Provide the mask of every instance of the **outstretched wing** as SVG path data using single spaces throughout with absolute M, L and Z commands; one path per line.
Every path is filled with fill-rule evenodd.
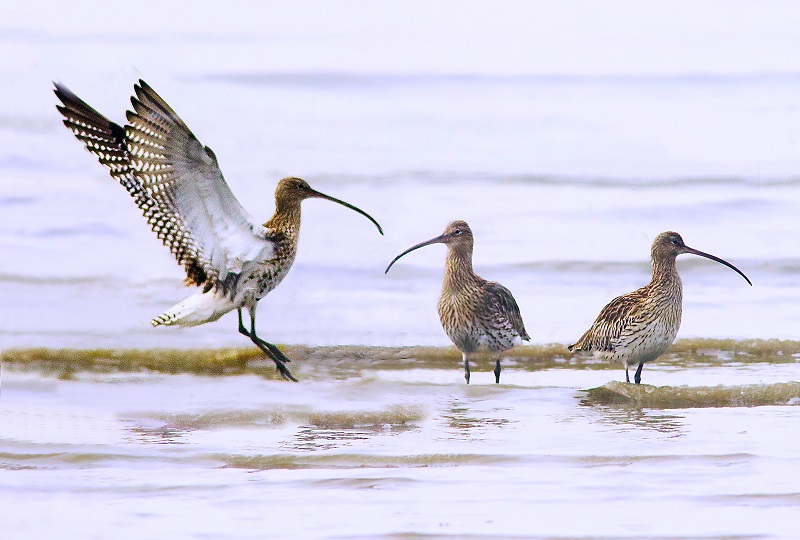
M 124 128 L 110 121 L 79 98 L 66 87 L 57 83 L 55 93 L 64 105 L 57 107 L 64 117 L 64 123 L 130 193 L 154 231 L 185 269 L 188 283 L 202 285 L 207 289 L 229 283 L 229 275 L 237 275 L 247 261 L 268 259 L 274 253 L 274 245 L 263 226 L 254 221 L 234 196 L 223 177 L 213 152 L 199 141 L 166 102 L 141 79 L 131 100 L 134 110 L 127 113 L 128 124 Z
M 636 307 L 641 305 L 644 287 L 628 294 L 615 298 L 604 307 L 588 331 L 574 344 L 569 346 L 569 350 L 589 352 L 590 351 L 614 352 L 622 337 L 639 326 L 637 318 L 641 311 Z
M 486 282 L 483 289 L 485 304 L 488 309 L 482 311 L 492 328 L 502 329 L 508 332 L 514 333 L 524 340 L 529 340 L 530 338 L 525 329 L 518 305 L 515 300 L 511 292 L 504 286 L 496 282 Z

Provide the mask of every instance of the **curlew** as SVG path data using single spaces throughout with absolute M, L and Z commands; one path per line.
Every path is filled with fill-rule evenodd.
M 442 291 L 438 303 L 438 312 L 443 329 L 454 344 L 462 353 L 466 383 L 470 381 L 469 357 L 483 346 L 491 352 L 495 361 L 495 377 L 498 384 L 501 370 L 500 353 L 512 348 L 516 337 L 526 340 L 531 340 L 524 327 L 519 308 L 511 292 L 499 283 L 488 281 L 474 273 L 472 263 L 473 245 L 474 241 L 472 232 L 467 222 L 452 221 L 441 235 L 411 247 L 393 259 L 386 269 L 386 274 L 398 259 L 412 251 L 431 244 L 442 243 L 448 247 Z
M 152 320 L 152 326 L 194 326 L 217 320 L 227 312 L 238 310 L 238 331 L 247 337 L 272 360 L 283 378 L 296 381 L 285 364 L 290 361 L 276 346 L 256 335 L 256 304 L 283 280 L 295 259 L 301 218 L 301 201 L 310 198 L 320 198 L 340 204 L 365 216 L 384 234 L 379 224 L 368 214 L 355 206 L 312 189 L 306 181 L 298 178 L 284 178 L 278 183 L 275 193 L 275 214 L 263 226 L 251 216 L 238 201 L 225 181 L 213 151 L 201 143 L 167 103 L 141 79 L 131 100 L 133 110 L 127 112 L 127 124 L 123 127 L 110 121 L 61 84 L 55 83 L 55 94 L 63 105 L 56 106 L 64 118 L 63 122 L 133 198 L 154 232 L 186 271 L 186 284 L 200 287 L 195 293 Z M 247 309 L 250 319 L 249 329 L 244 326 L 241 309 Z
M 620 361 L 625 365 L 626 382 L 630 382 L 628 367 L 638 364 L 634 378 L 635 384 L 640 384 L 643 365 L 659 357 L 673 343 L 680 326 L 682 310 L 682 284 L 676 266 L 676 256 L 686 253 L 697 255 L 716 261 L 734 270 L 752 285 L 746 275 L 730 263 L 720 258 L 686 246 L 679 233 L 669 231 L 659 234 L 652 244 L 651 253 L 653 271 L 651 283 L 630 293 L 617 297 L 604 307 L 591 327 L 575 344 L 569 346 L 570 351 L 592 352 L 604 359 Z

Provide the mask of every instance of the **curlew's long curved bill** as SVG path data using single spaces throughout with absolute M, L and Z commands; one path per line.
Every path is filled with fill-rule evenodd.
M 411 247 L 406 250 L 394 258 L 384 271 L 386 275 L 395 262 L 405 255 L 415 250 L 432 244 L 438 243 L 442 243 L 446 240 L 446 235 L 441 235 L 426 241 L 422 242 Z
M 748 277 L 740 270 L 730 263 L 720 258 L 704 252 L 685 246 L 685 252 L 688 253 L 693 254 L 704 257 L 717 262 L 726 266 L 733 270 L 743 277 L 747 282 L 748 284 L 752 286 L 752 284 Z
M 364 211 L 355 206 L 343 201 L 322 193 L 312 189 L 313 197 L 317 198 L 321 198 L 329 201 L 337 203 L 358 213 L 364 216 L 372 222 L 377 228 L 381 235 L 384 234 L 382 229 L 375 219 Z

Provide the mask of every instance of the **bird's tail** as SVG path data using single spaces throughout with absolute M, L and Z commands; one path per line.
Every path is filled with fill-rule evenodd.
M 223 315 L 237 307 L 227 296 L 215 296 L 214 291 L 204 292 L 199 292 L 185 299 L 172 307 L 162 314 L 151 320 L 151 325 L 156 326 L 194 326 L 217 320 Z

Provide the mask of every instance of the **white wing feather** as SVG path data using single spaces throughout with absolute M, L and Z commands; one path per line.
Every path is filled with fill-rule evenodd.
M 232 193 L 223 176 L 211 149 L 201 144 L 175 112 L 142 80 L 135 87 L 136 97 L 130 98 L 134 109 L 126 114 L 129 122 L 124 128 L 112 122 L 87 104 L 63 85 L 56 83 L 56 94 L 64 105 L 58 107 L 68 128 L 129 192 L 156 234 L 185 268 L 188 282 L 204 286 L 204 290 L 215 287 L 224 289 L 230 274 L 238 274 L 246 263 L 263 261 L 273 257 L 275 248 L 267 230 L 249 215 Z
M 182 219 L 184 228 L 190 233 L 201 254 L 203 268 L 212 280 L 224 280 L 229 273 L 239 274 L 245 262 L 268 259 L 274 255 L 274 246 L 263 226 L 255 221 L 234 196 L 223 176 L 214 153 L 200 142 L 169 106 L 142 80 L 135 88 L 137 98 L 132 99 L 135 112 L 128 112 L 128 124 L 125 129 L 133 165 L 133 174 L 161 205 L 170 209 Z

